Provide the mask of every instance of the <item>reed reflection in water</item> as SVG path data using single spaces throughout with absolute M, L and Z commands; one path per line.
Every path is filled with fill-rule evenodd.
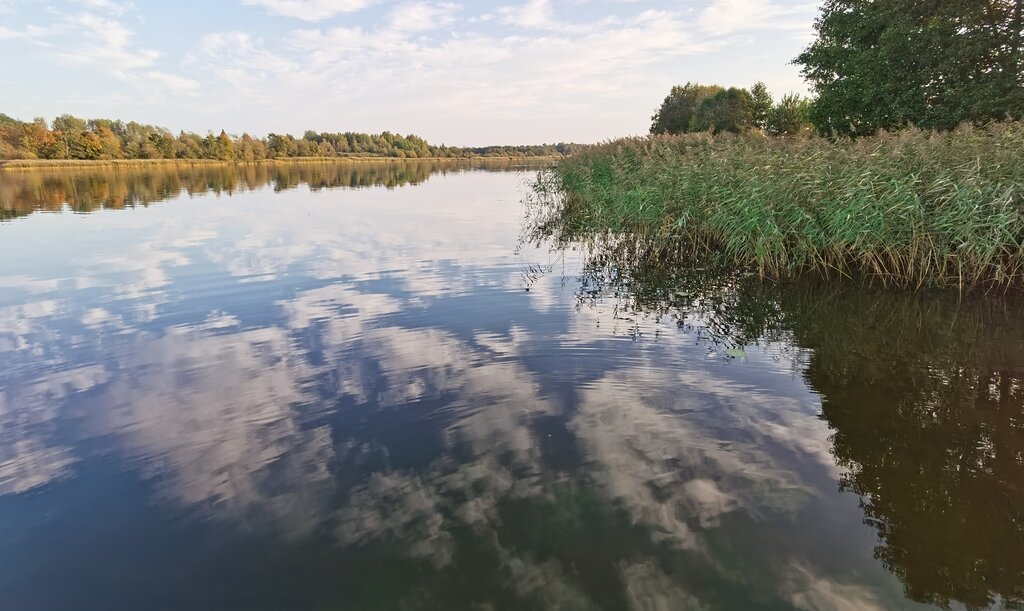
M 1024 298 L 1020 295 L 957 295 L 946 292 L 904 293 L 807 280 L 784 283 L 765 282 L 752 272 L 714 266 L 658 242 L 626 237 L 581 235 L 553 213 L 549 201 L 532 210 L 524 241 L 586 251 L 576 298 L 581 309 L 610 309 L 615 320 L 668 322 L 697 337 L 710 350 L 737 356 L 774 345 L 776 358 L 788 363 L 821 398 L 821 419 L 829 425 L 831 452 L 839 469 L 839 489 L 857 494 L 865 521 L 878 533 L 874 556 L 903 583 L 909 600 L 945 607 L 958 603 L 973 608 L 1024 607 L 1024 350 Z M 628 328 L 634 336 L 643 333 L 640 324 Z

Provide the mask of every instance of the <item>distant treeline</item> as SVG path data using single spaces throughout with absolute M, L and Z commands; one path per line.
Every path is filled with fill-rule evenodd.
M 386 131 L 380 134 L 307 132 L 299 139 L 289 134 L 270 134 L 262 138 L 249 135 L 233 136 L 224 131 L 202 135 L 182 131 L 176 136 L 166 128 L 138 123 L 104 119 L 83 119 L 69 115 L 59 116 L 50 123 L 40 117 L 29 122 L 21 121 L 0 113 L 0 159 L 65 159 L 88 160 L 143 159 L 205 159 L 246 162 L 268 159 L 326 157 L 450 158 L 555 156 L 570 154 L 576 145 L 562 143 L 547 145 L 468 147 L 435 146 L 415 135 L 404 136 Z

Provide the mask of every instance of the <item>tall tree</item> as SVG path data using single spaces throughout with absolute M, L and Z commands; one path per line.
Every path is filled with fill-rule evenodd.
M 234 145 L 232 140 L 223 129 L 218 137 L 217 149 L 218 159 L 225 160 L 233 160 L 235 157 Z
M 750 128 L 753 123 L 753 110 L 754 100 L 750 92 L 744 89 L 732 87 L 718 92 L 702 101 L 690 123 L 690 131 L 706 131 L 739 133 Z
M 101 158 L 106 159 L 118 159 L 122 157 L 122 153 L 121 142 L 112 130 L 108 127 L 104 125 L 98 127 L 94 132 L 99 140 L 101 147 Z
M 881 128 L 897 128 L 911 123 L 930 128 L 951 128 L 962 122 L 1024 117 L 1024 25 L 1020 0 L 826 0 L 815 24 L 817 39 L 795 60 L 819 97 L 812 109 L 812 119 L 820 132 L 859 135 L 869 134 Z
M 811 104 L 810 100 L 797 94 L 788 94 L 783 96 L 779 103 L 771 108 L 767 116 L 765 130 L 771 135 L 792 136 L 803 134 L 809 134 L 813 132 L 813 126 L 810 122 L 810 112 Z
M 101 158 L 103 151 L 103 144 L 98 136 L 94 132 L 88 131 L 81 131 L 70 143 L 70 147 L 71 157 L 75 159 L 94 160 Z
M 767 87 L 764 82 L 759 81 L 752 86 L 750 90 L 751 98 L 751 108 L 752 120 L 755 127 L 763 130 L 767 128 L 768 118 L 773 108 L 774 104 L 772 97 Z
M 689 131 L 693 119 L 704 100 L 724 90 L 721 86 L 713 85 L 704 85 L 689 82 L 685 85 L 673 87 L 659 109 L 652 118 L 651 134 L 677 134 Z

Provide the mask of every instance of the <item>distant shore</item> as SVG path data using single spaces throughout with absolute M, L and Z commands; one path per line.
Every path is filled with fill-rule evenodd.
M 199 159 L 121 159 L 99 160 L 31 159 L 0 160 L 0 171 L 11 171 L 49 169 L 129 168 L 140 168 L 162 166 L 194 167 L 199 166 L 240 166 L 270 164 L 316 163 L 321 164 L 354 163 L 425 162 L 451 162 L 455 163 L 499 161 L 548 162 L 559 160 L 561 156 L 527 156 L 523 157 L 503 156 L 405 158 L 376 156 L 347 156 L 343 157 L 297 157 L 266 159 L 250 161 Z

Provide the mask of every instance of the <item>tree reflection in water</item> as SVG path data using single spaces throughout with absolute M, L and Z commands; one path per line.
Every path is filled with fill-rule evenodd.
M 271 185 L 276 193 L 306 185 L 313 191 L 335 188 L 396 187 L 421 184 L 433 174 L 474 170 L 509 171 L 525 164 L 535 167 L 544 162 L 502 159 L 401 161 L 380 159 L 367 161 L 311 162 L 244 164 L 156 164 L 151 167 L 128 167 L 71 168 L 60 170 L 22 170 L 0 171 L 0 220 L 16 218 L 38 211 L 60 211 L 66 206 L 77 212 L 91 212 L 102 209 L 142 206 L 171 199 L 185 193 L 191 196 L 209 193 L 220 195 L 254 190 Z
M 754 274 L 706 267 L 645 242 L 607 237 L 585 240 L 586 256 L 578 299 L 581 307 L 611 298 L 619 311 L 675 318 L 680 326 L 695 328 L 709 344 L 740 348 L 786 337 L 795 349 L 790 355 L 809 385 L 822 395 L 822 417 L 831 429 L 832 454 L 843 471 L 839 488 L 859 495 L 866 522 L 878 532 L 877 558 L 904 583 L 906 595 L 915 601 L 945 606 L 958 601 L 971 608 L 1024 606 L 1024 319 L 1019 296 L 964 296 L 924 293 L 910 294 L 808 281 L 785 284 L 763 282 Z M 563 247 L 581 238 L 549 223 L 533 227 L 529 240 L 554 240 Z

